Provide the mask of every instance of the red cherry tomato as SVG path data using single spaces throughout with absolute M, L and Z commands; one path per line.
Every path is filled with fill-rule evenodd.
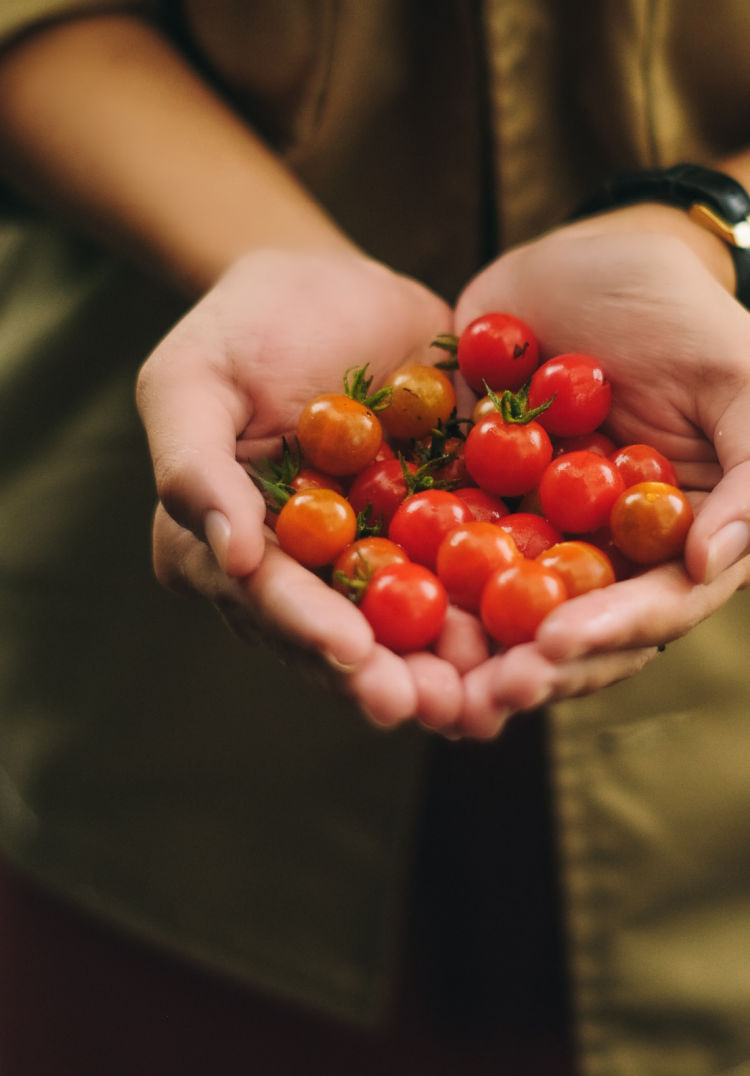
M 463 501 L 448 491 L 433 489 L 414 494 L 406 499 L 396 511 L 389 526 L 388 537 L 403 547 L 411 560 L 434 569 L 438 547 L 444 536 L 454 527 L 472 520 L 471 511 Z
M 425 648 L 437 639 L 444 622 L 448 601 L 444 586 L 433 572 L 419 564 L 406 562 L 392 564 L 378 569 L 371 578 L 360 604 L 360 609 L 372 627 L 376 640 L 398 653 Z
M 569 597 L 573 597 L 590 591 L 608 586 L 615 582 L 615 572 L 611 562 L 605 553 L 599 548 L 587 542 L 576 540 L 569 540 L 551 546 L 536 557 L 538 562 L 555 570 L 562 578 Z
M 441 454 L 448 457 L 446 461 L 438 466 L 433 466 L 430 472 L 434 480 L 444 486 L 448 483 L 452 485 L 466 485 L 470 480 L 465 461 L 465 440 L 458 436 L 446 438 Z
M 332 585 L 336 590 L 359 601 L 375 571 L 393 563 L 403 563 L 408 561 L 407 555 L 401 547 L 387 538 L 380 536 L 367 536 L 355 540 L 344 548 L 333 563 Z
M 512 537 L 518 549 L 523 556 L 533 559 L 546 549 L 563 540 L 563 534 L 544 517 L 532 512 L 515 512 L 507 515 L 500 520 L 498 525 Z
M 306 567 L 317 568 L 331 563 L 345 546 L 354 540 L 356 533 L 356 516 L 349 502 L 339 494 L 329 489 L 310 489 L 292 495 L 282 508 L 276 522 L 276 534 L 282 549 Z
M 357 473 L 373 460 L 380 447 L 383 438 L 382 427 L 376 414 L 362 403 L 342 393 L 325 393 L 310 401 L 301 412 L 297 427 L 297 437 L 300 448 L 307 461 L 316 469 L 335 476 L 351 475 Z
M 677 486 L 678 482 L 675 470 L 668 458 L 651 446 L 637 443 L 617 448 L 608 454 L 622 476 L 626 486 L 631 486 L 644 481 L 658 481 Z
M 390 437 L 398 441 L 418 440 L 426 436 L 441 423 L 447 423 L 456 406 L 455 390 L 450 379 L 442 370 L 428 364 L 410 363 L 400 367 L 391 374 L 385 383 L 392 391 L 389 405 L 380 413 L 382 424 Z
M 521 496 L 537 485 L 542 473 L 552 457 L 552 444 L 546 431 L 534 420 L 524 423 L 506 423 L 498 411 L 493 415 L 488 415 L 471 428 L 467 436 L 465 448 L 465 459 L 468 472 L 480 488 L 502 497 Z
M 459 497 L 470 509 L 475 520 L 495 523 L 510 513 L 508 507 L 503 500 L 475 486 L 462 486 L 452 490 L 455 496 Z
M 555 357 L 542 364 L 532 376 L 528 393 L 528 409 L 534 409 L 553 397 L 551 405 L 538 416 L 538 422 L 552 435 L 565 437 L 582 435 L 594 431 L 606 419 L 611 403 L 611 385 L 601 364 L 592 357 L 577 353 L 566 353 Z
M 372 461 L 372 463 L 381 462 L 385 460 L 395 458 L 395 453 L 393 449 L 387 441 L 388 440 L 383 440 L 378 451 Z
M 630 578 L 639 571 L 639 567 L 631 560 L 615 545 L 609 525 L 582 536 L 587 542 L 602 550 L 610 562 L 615 573 L 616 581 L 620 581 Z
M 527 382 L 539 363 L 539 352 L 537 340 L 529 327 L 518 318 L 510 314 L 498 312 L 486 314 L 477 318 L 468 325 L 459 336 L 457 347 L 457 360 L 459 368 L 466 382 L 475 392 L 482 393 L 486 391 L 484 383 L 497 392 L 507 388 L 515 392 Z
M 596 530 L 608 522 L 612 506 L 625 487 L 622 477 L 613 462 L 595 452 L 578 451 L 563 455 L 552 461 L 546 469 L 539 482 L 539 494 L 544 514 L 554 526 L 564 533 L 580 534 Z
M 573 451 L 585 450 L 595 452 L 610 458 L 617 446 L 611 439 L 600 431 L 596 430 L 587 433 L 569 437 L 556 438 L 554 444 L 554 457 Z
M 558 573 L 534 560 L 522 558 L 508 567 L 495 571 L 486 582 L 480 601 L 480 618 L 489 635 L 498 642 L 507 647 L 532 640 L 539 625 L 549 612 L 567 599 L 567 592 L 563 581 Z
M 632 561 L 641 565 L 654 565 L 673 559 L 682 553 L 686 537 L 693 520 L 692 509 L 684 493 L 676 487 L 668 483 L 647 481 L 630 486 L 617 499 L 611 511 L 610 524 L 613 539 L 617 547 Z
M 295 492 L 316 488 L 331 489 L 343 496 L 345 491 L 341 482 L 336 478 L 310 467 L 302 467 L 289 483 L 290 488 Z
M 436 570 L 452 603 L 470 611 L 477 611 L 483 587 L 490 574 L 498 568 L 509 565 L 521 555 L 510 535 L 494 523 L 473 520 L 454 528 L 443 539 L 437 551 Z
M 366 513 L 365 520 L 368 526 L 375 527 L 379 522 L 386 533 L 394 513 L 407 496 L 408 490 L 401 463 L 398 459 L 394 458 L 372 464 L 359 473 L 353 480 L 348 493 L 348 499 L 356 514 Z M 418 470 L 416 464 L 406 463 L 407 471 L 413 474 Z

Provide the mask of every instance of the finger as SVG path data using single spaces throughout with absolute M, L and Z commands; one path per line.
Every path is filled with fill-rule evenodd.
M 488 659 L 490 653 L 487 636 L 478 618 L 466 611 L 451 605 L 448 609 L 443 627 L 435 647 L 437 655 L 454 666 L 459 673 L 463 674 Z
M 750 392 L 738 391 L 712 431 L 712 436 L 724 475 L 702 504 L 687 539 L 685 554 L 685 561 L 690 576 L 697 582 L 710 582 L 724 570 L 750 551 L 750 427 L 747 421 Z
M 524 644 L 492 659 L 465 677 L 465 709 L 454 730 L 465 736 L 477 739 L 489 739 L 498 735 L 512 715 L 535 709 L 550 702 L 590 693 L 635 674 L 659 653 L 656 647 L 628 649 L 559 663 L 549 662 L 534 644 Z
M 236 458 L 236 438 L 250 420 L 250 404 L 237 392 L 219 332 L 212 336 L 186 320 L 175 328 L 141 369 L 137 386 L 137 406 L 147 434 L 159 499 L 173 518 L 196 535 L 209 541 L 223 569 L 233 576 L 241 576 L 255 568 L 263 553 L 262 525 L 265 514 L 263 499 Z M 212 323 L 203 317 L 202 326 Z
M 546 617 L 537 632 L 536 643 L 542 653 L 552 661 L 568 660 L 592 653 L 618 650 L 624 648 L 657 646 L 683 635 L 726 602 L 750 575 L 750 557 L 723 573 L 709 585 L 699 586 L 692 582 L 681 563 L 673 562 L 650 570 L 639 576 L 565 602 Z
M 358 608 L 349 600 L 280 550 L 274 542 L 269 541 L 261 565 L 240 582 L 247 600 L 264 623 L 278 633 L 305 647 L 319 651 L 329 663 L 346 673 L 352 671 L 371 658 L 375 645 L 372 629 Z
M 367 718 L 374 724 L 384 728 L 393 728 L 415 715 L 418 704 L 418 693 L 412 674 L 403 659 L 385 647 L 376 645 L 365 662 L 361 663 L 346 679 L 346 688 L 349 695 L 357 702 Z
M 459 716 L 463 701 L 463 689 L 459 673 L 453 665 L 428 652 L 420 652 L 405 656 L 404 661 L 412 675 L 417 695 L 415 716 L 423 726 L 437 731 L 450 727 Z

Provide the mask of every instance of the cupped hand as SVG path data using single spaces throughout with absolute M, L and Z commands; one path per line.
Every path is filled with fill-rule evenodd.
M 535 703 L 589 690 L 625 673 L 628 656 L 651 657 L 657 646 L 679 636 L 713 612 L 750 579 L 750 406 L 750 316 L 705 268 L 703 262 L 681 240 L 648 232 L 608 232 L 606 218 L 561 229 L 500 257 L 469 284 L 457 304 L 456 332 L 482 312 L 508 309 L 529 323 L 537 333 L 544 358 L 567 351 L 586 352 L 600 358 L 612 381 L 614 402 L 608 426 L 617 443 L 650 442 L 675 462 L 681 483 L 691 494 L 697 513 L 687 541 L 684 562 L 653 569 L 636 578 L 563 604 L 547 617 L 524 659 L 528 670 L 535 663 L 539 689 L 521 701 Z M 518 673 L 502 655 L 470 675 L 465 724 L 475 728 L 491 707 L 501 717 L 519 696 Z
M 450 309 L 423 286 L 355 253 L 325 254 L 265 251 L 249 255 L 234 266 L 164 339 L 141 369 L 137 391 L 138 407 L 148 436 L 159 500 L 154 529 L 154 558 L 157 576 L 166 587 L 204 596 L 214 603 L 237 634 L 250 641 L 262 639 L 353 697 L 374 722 L 389 726 L 410 717 L 452 722 L 462 705 L 461 676 L 452 662 L 429 652 L 402 658 L 375 643 L 370 627 L 354 605 L 281 551 L 272 532 L 264 526 L 265 504 L 242 464 L 278 452 L 282 436 L 293 433 L 300 409 L 317 393 L 338 388 L 348 367 L 368 365 L 375 383 L 410 356 L 425 359 L 433 335 L 453 327 Z

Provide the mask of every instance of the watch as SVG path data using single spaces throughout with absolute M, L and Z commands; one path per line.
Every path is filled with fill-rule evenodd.
M 575 220 L 621 206 L 641 202 L 659 202 L 687 210 L 689 217 L 721 238 L 728 245 L 734 264 L 736 280 L 735 296 L 745 307 L 750 308 L 750 196 L 741 184 L 726 174 L 696 164 L 682 163 L 668 168 L 622 173 L 613 177 L 573 215 Z

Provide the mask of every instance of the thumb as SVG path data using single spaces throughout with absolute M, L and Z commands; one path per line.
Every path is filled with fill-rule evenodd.
M 702 503 L 687 539 L 685 551 L 685 562 L 689 574 L 697 583 L 707 583 L 750 551 L 750 428 L 747 423 L 748 392 L 736 395 L 714 432 L 713 440 L 723 472 L 723 477 Z
M 255 569 L 264 552 L 263 524 L 266 510 L 263 498 L 236 457 L 236 438 L 249 421 L 249 404 L 241 398 L 231 378 L 223 372 L 222 360 L 212 364 L 206 357 L 217 347 L 177 327 L 159 346 L 139 373 L 136 396 L 139 413 L 146 431 L 154 472 L 157 496 L 171 517 L 210 545 L 223 571 L 240 578 Z

